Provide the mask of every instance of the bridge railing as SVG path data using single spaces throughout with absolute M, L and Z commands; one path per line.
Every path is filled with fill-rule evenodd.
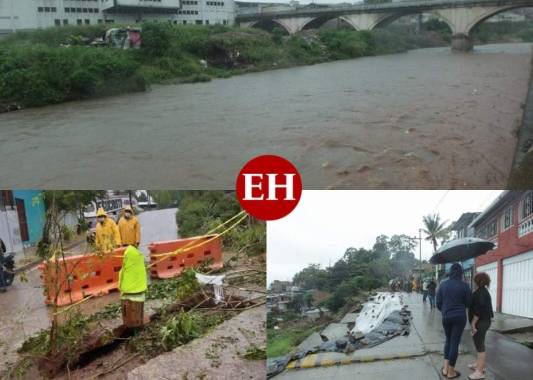
M 238 13 L 236 19 L 247 19 L 271 17 L 279 17 L 312 15 L 325 15 L 339 13 L 347 13 L 352 12 L 356 13 L 373 12 L 384 12 L 388 11 L 415 8 L 429 9 L 433 8 L 470 7 L 477 4 L 488 5 L 502 5 L 518 3 L 533 6 L 533 0 L 428 0 L 420 1 L 406 0 L 406 1 L 372 4 L 339 5 L 335 6 L 320 8 L 296 8 L 292 10 L 268 11 Z

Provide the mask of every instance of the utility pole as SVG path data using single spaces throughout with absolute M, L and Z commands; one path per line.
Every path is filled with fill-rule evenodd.
M 421 282 L 422 280 L 422 267 L 421 258 L 422 248 L 421 244 L 422 240 L 422 229 L 419 228 L 419 236 L 417 237 L 411 237 L 408 239 L 417 240 L 418 240 L 419 250 L 419 263 L 418 267 L 419 271 L 419 278 Z

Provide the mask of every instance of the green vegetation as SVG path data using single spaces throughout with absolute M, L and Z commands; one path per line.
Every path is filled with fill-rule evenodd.
M 268 343 L 267 348 L 267 357 L 276 357 L 284 355 L 290 352 L 294 349 L 305 339 L 314 332 L 320 330 L 320 327 L 314 326 L 307 326 L 303 327 L 296 327 L 289 329 L 281 330 L 267 329 L 267 339 Z
M 245 358 L 249 360 L 266 360 L 267 357 L 265 348 L 255 347 L 257 346 L 250 346 L 246 351 L 243 356 Z
M 401 52 L 418 47 L 441 46 L 449 43 L 451 36 L 450 28 L 442 21 L 431 19 L 421 24 L 420 33 L 414 33 L 411 26 L 391 25 L 371 31 L 357 31 L 349 29 L 333 29 L 307 30 L 288 37 L 277 27 L 270 33 L 257 29 L 222 26 L 178 25 L 152 22 L 142 23 L 142 48 L 125 50 L 103 47 L 91 47 L 90 42 L 103 36 L 109 25 L 56 27 L 32 32 L 18 32 L 0 42 L 0 111 L 65 102 L 70 100 L 144 90 L 149 84 L 175 82 L 179 83 L 202 82 L 248 72 L 319 63 L 327 61 Z M 513 40 L 522 41 L 533 41 L 533 27 L 530 22 L 482 23 L 474 32 L 475 41 L 488 42 Z
M 370 250 L 362 248 L 348 248 L 341 259 L 329 268 L 322 268 L 317 264 L 311 264 L 296 274 L 293 279 L 294 284 L 304 289 L 315 289 L 331 292 L 332 296 L 323 303 L 329 310 L 336 311 L 345 305 L 352 297 L 356 297 L 362 292 L 375 289 L 386 285 L 389 279 L 395 277 L 407 277 L 417 263 L 414 253 L 416 242 L 404 235 L 395 235 L 390 238 L 383 235 L 376 238 L 376 242 Z M 306 302 L 305 295 L 299 303 L 300 307 Z
M 241 211 L 240 205 L 236 199 L 234 192 L 220 191 L 185 191 L 181 193 L 179 204 L 179 209 L 177 213 L 177 221 L 179 228 L 179 232 L 182 237 L 189 237 L 204 234 L 212 230 Z M 249 256 L 266 253 L 266 226 L 264 222 L 249 218 L 222 237 L 226 248 L 239 252 L 245 252 Z
M 300 35 L 285 37 L 277 30 L 272 34 L 256 29 L 243 29 L 221 26 L 174 25 L 163 23 L 148 22 L 142 25 L 143 44 L 141 50 L 124 50 L 105 47 L 93 47 L 89 45 L 90 41 L 102 36 L 107 25 L 53 28 L 31 32 L 19 32 L 0 42 L 0 108 L 41 106 L 76 99 L 145 90 L 147 84 L 160 83 L 169 81 L 188 82 L 206 81 L 216 77 L 226 77 L 238 73 L 322 62 L 332 60 L 403 51 L 408 47 L 403 43 L 385 43 L 387 34 L 396 41 L 399 37 L 385 31 L 369 32 L 359 32 L 351 30 L 329 30 L 317 33 L 308 31 Z
M 513 41 L 524 42 L 533 42 L 533 22 L 531 21 L 513 22 L 505 21 L 491 23 L 491 22 L 480 23 L 472 32 L 472 36 L 476 42 L 484 43 L 505 42 Z
M 191 269 L 187 269 L 178 277 L 153 282 L 149 284 L 146 296 L 147 299 L 167 299 L 180 300 L 197 291 L 200 287 L 195 276 L 195 271 Z

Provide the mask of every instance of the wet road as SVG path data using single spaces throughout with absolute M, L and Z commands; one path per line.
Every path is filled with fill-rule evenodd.
M 157 241 L 173 240 L 178 238 L 178 231 L 176 219 L 176 208 L 148 211 L 142 213 L 137 216 L 141 226 L 141 241 L 140 250 L 146 254 L 147 256 L 149 252 L 148 247 L 150 243 Z
M 21 282 L 18 276 L 13 285 L 6 293 L 0 294 L 0 373 L 7 362 L 12 362 L 16 357 L 16 351 L 26 339 L 40 330 L 49 327 L 52 309 L 44 304 L 43 290 L 37 267 L 27 272 L 28 282 Z M 165 209 L 144 212 L 138 215 L 141 226 L 141 250 L 147 254 L 148 252 L 147 246 L 154 241 L 177 239 L 177 228 L 175 214 L 177 209 Z M 95 298 L 80 304 L 80 311 L 88 313 L 92 313 L 100 309 L 107 304 L 117 301 L 119 297 L 118 293 L 113 293 L 107 296 Z M 82 244 L 75 249 L 80 250 L 86 244 Z
M 356 377 L 360 379 L 387 380 L 392 378 L 400 380 L 423 379 L 432 379 L 437 380 L 443 378 L 439 374 L 443 359 L 442 352 L 444 344 L 444 334 L 441 322 L 441 314 L 437 311 L 431 311 L 428 304 L 423 304 L 421 300 L 422 295 L 406 295 L 406 302 L 412 312 L 412 331 L 409 337 L 397 337 L 378 346 L 379 350 L 370 349 L 358 351 L 374 351 L 376 355 L 369 355 L 377 360 L 373 362 L 295 370 L 287 370 L 274 378 L 278 380 L 313 380 L 334 379 L 349 380 Z M 493 380 L 525 379 L 530 378 L 533 371 L 533 350 L 513 341 L 505 336 L 493 331 L 489 331 L 486 338 L 487 356 L 487 366 L 486 379 Z M 463 380 L 471 372 L 466 366 L 475 361 L 475 350 L 468 325 L 463 334 L 460 349 L 460 353 L 456 367 L 463 375 Z M 418 345 L 422 346 L 425 353 L 422 357 L 408 353 Z M 392 356 L 404 358 L 394 360 L 379 360 L 380 357 L 388 358 Z
M 0 115 L 0 152 L 11 159 L 0 161 L 0 182 L 8 188 L 35 187 L 93 188 L 98 183 L 110 188 L 141 183 L 163 187 L 186 189 L 233 188 L 235 175 L 248 159 L 261 153 L 278 153 L 292 160 L 302 172 L 305 188 L 503 188 L 512 163 L 522 104 L 525 100 L 530 66 L 530 43 L 478 46 L 472 54 L 453 54 L 448 47 L 416 50 L 403 54 L 363 58 L 245 75 L 198 84 L 157 86 L 150 92 L 59 105 Z

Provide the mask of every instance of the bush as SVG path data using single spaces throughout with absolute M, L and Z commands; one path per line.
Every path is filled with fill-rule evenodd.
M 375 48 L 375 43 L 373 40 L 373 36 L 370 32 L 364 31 L 356 31 L 340 29 L 324 29 L 319 32 L 320 39 L 327 47 L 333 59 L 341 59 L 354 58 L 362 56 L 374 54 Z
M 66 225 L 63 225 L 61 229 L 63 235 L 63 239 L 68 242 L 72 240 L 75 236 L 75 232 L 73 229 Z
M 142 50 L 149 57 L 161 57 L 167 52 L 171 45 L 171 41 L 174 35 L 171 25 L 167 23 L 151 22 L 142 23 Z
M 0 52 L 0 101 L 18 103 L 24 106 L 38 106 L 91 96 L 113 94 L 122 92 L 126 90 L 144 90 L 145 82 L 137 73 L 138 65 L 126 51 L 111 49 L 100 49 L 84 47 L 58 48 L 49 47 L 44 45 L 35 45 L 31 46 L 13 46 Z

